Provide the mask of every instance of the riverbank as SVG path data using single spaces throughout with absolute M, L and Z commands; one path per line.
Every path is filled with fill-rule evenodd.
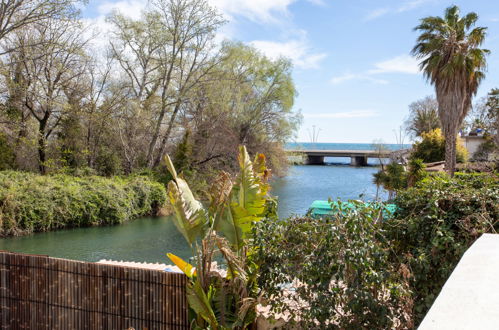
M 70 229 L 54 230 L 27 236 L 0 239 L 0 250 L 4 250 L 35 254 L 44 254 L 56 257 L 88 261 L 98 261 L 102 259 L 123 260 L 142 262 L 167 262 L 165 252 L 171 252 L 185 259 L 191 258 L 191 250 L 179 233 L 170 217 L 149 217 L 145 216 L 114 226 L 98 226 Z M 279 199 L 279 214 L 281 218 L 286 218 L 293 214 L 305 214 L 313 201 L 331 198 L 335 200 L 339 198 L 343 200 L 356 199 L 374 200 L 376 195 L 376 185 L 372 183 L 372 175 L 379 169 L 375 165 L 364 167 L 354 167 L 347 165 L 347 158 L 344 164 L 340 164 L 320 166 L 291 166 L 288 175 L 284 177 L 276 177 L 272 180 L 270 193 Z M 379 199 L 385 199 L 388 195 L 380 188 Z
M 66 175 L 56 175 L 44 176 L 31 173 L 8 171 L 1 171 L 0 176 L 0 236 L 17 236 L 66 228 L 112 225 L 121 223 L 138 217 L 156 214 L 161 207 L 166 203 L 166 191 L 163 185 L 144 176 L 116 177 L 109 178 L 96 176 L 77 177 Z

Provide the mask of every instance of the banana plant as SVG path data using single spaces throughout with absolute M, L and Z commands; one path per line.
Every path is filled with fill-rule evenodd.
M 270 172 L 266 167 L 265 156 L 259 153 L 252 163 L 245 147 L 241 145 L 238 158 L 240 170 L 234 181 L 227 172 L 220 172 L 209 191 L 209 204 L 206 208 L 200 201 L 196 200 L 186 181 L 178 175 L 168 155 L 165 160 L 173 179 L 168 185 L 169 199 L 175 212 L 174 223 L 193 249 L 193 254 L 197 256 L 197 268 L 172 254 L 168 254 L 169 259 L 178 266 L 190 279 L 187 289 L 187 301 L 197 317 L 193 321 L 193 327 L 209 327 L 213 329 L 244 329 L 256 319 L 257 292 L 256 277 L 258 268 L 248 258 L 248 250 L 247 243 L 251 236 L 252 225 L 268 214 L 266 207 L 271 199 L 268 193 Z M 221 253 L 227 267 L 227 275 L 223 277 L 211 269 L 213 255 L 215 250 Z

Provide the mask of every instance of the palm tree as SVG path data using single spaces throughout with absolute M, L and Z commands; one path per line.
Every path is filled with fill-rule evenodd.
M 473 28 L 478 18 L 477 14 L 473 12 L 461 17 L 458 6 L 453 6 L 446 9 L 444 17 L 432 16 L 421 19 L 420 24 L 414 29 L 421 32 L 416 44 L 411 53 L 421 60 L 420 67 L 426 77 L 435 87 L 438 104 L 438 112 L 446 142 L 445 149 L 445 165 L 447 172 L 454 175 L 456 161 L 456 140 L 459 129 L 466 115 L 471 107 L 472 98 L 476 93 L 479 85 L 485 76 L 486 62 L 486 56 L 490 51 L 480 48 L 484 41 L 486 33 L 486 27 L 479 27 Z
M 414 102 L 409 105 L 409 110 L 410 114 L 409 117 L 405 123 L 406 131 L 414 137 L 421 137 L 423 133 L 428 133 L 432 131 L 437 128 L 440 128 L 440 122 L 438 114 L 438 103 L 436 99 L 432 96 L 428 96 L 423 99 Z

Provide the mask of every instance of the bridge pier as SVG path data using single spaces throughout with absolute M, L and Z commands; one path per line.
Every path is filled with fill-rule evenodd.
M 323 165 L 325 164 L 324 159 L 326 157 L 322 156 L 314 156 L 308 155 L 306 158 L 306 165 Z
M 365 156 L 352 156 L 351 159 L 351 165 L 354 166 L 367 166 L 367 157 Z

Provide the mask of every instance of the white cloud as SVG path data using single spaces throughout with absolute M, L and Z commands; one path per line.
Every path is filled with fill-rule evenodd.
M 333 77 L 330 82 L 334 84 L 339 84 L 348 81 L 355 80 L 366 81 L 377 84 L 388 84 L 388 81 L 381 79 L 374 78 L 370 76 L 367 74 L 359 74 L 347 73 L 340 76 Z
M 330 82 L 334 84 L 339 84 L 347 81 L 354 80 L 367 81 L 378 84 L 388 84 L 387 80 L 375 78 L 374 76 L 378 74 L 400 73 L 403 74 L 418 74 L 420 72 L 417 60 L 413 57 L 408 55 L 400 55 L 387 60 L 375 63 L 374 68 L 362 73 L 346 73 L 342 75 L 333 77 Z
M 424 5 L 424 4 L 435 1 L 436 0 L 413 0 L 405 3 L 397 9 L 397 12 L 403 12 L 412 10 Z
M 325 0 L 307 0 L 308 2 L 313 4 L 316 5 L 321 6 L 325 6 L 326 4 Z
M 368 71 L 369 74 L 388 73 L 396 73 L 417 74 L 420 72 L 417 59 L 412 56 L 408 55 L 400 55 L 402 56 L 397 56 L 391 59 L 376 63 L 375 68 Z
M 101 16 L 107 16 L 115 10 L 126 16 L 131 18 L 136 19 L 140 18 L 141 13 L 146 7 L 148 1 L 134 0 L 129 0 L 111 1 L 107 0 L 102 2 L 97 8 L 98 11 Z
M 408 1 L 404 1 L 401 6 L 395 7 L 387 7 L 377 8 L 369 12 L 366 17 L 366 20 L 370 20 L 375 19 L 390 13 L 400 13 L 409 11 L 420 7 L 428 3 L 438 1 L 436 0 L 412 0 Z
M 323 119 L 328 118 L 328 119 L 332 118 L 336 119 L 349 118 L 369 118 L 378 116 L 380 114 L 376 111 L 372 110 L 352 110 L 354 111 L 342 112 L 319 113 L 306 113 L 302 115 L 306 118 L 319 118 Z
M 225 15 L 230 18 L 234 16 L 242 16 L 260 23 L 279 22 L 280 18 L 289 16 L 288 7 L 299 0 L 209 0 L 210 4 L 217 8 Z M 305 0 L 312 4 L 321 6 L 325 5 L 325 0 Z
M 304 69 L 312 69 L 319 68 L 321 62 L 327 57 L 327 53 L 322 53 L 314 52 L 311 48 L 307 40 L 305 31 L 301 31 L 301 36 L 297 39 L 281 42 L 262 40 L 256 40 L 249 43 L 269 57 L 275 59 L 281 57 L 289 58 L 297 68 Z
M 289 15 L 288 6 L 297 0 L 209 0 L 212 5 L 220 10 L 224 14 L 230 18 L 231 17 L 236 15 L 243 16 L 257 22 L 277 22 L 279 16 L 285 16 Z
M 388 8 L 378 8 L 374 10 L 368 13 L 368 14 L 366 17 L 367 20 L 371 20 L 377 18 L 386 14 L 390 11 Z

